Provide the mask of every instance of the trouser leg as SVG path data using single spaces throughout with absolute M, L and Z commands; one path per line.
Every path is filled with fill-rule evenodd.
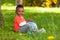
M 19 29 L 20 30 L 18 31 L 23 33 L 28 31 L 28 29 L 29 31 L 31 26 L 27 24 L 23 26 Z

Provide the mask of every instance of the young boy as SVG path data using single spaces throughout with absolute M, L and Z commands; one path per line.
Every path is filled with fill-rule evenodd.
M 28 28 L 29 24 L 28 26 L 26 23 L 26 21 L 23 16 L 24 12 L 24 9 L 22 5 L 17 5 L 16 10 L 16 14 L 17 14 L 14 20 L 14 31 L 17 32 L 26 32 L 30 29 Z M 25 27 L 25 23 L 27 25 Z
M 16 13 L 17 14 L 14 20 L 14 30 L 15 32 L 21 32 L 21 33 L 28 32 L 28 30 L 33 32 L 34 30 L 36 30 L 35 32 L 41 32 L 42 30 L 37 30 L 37 29 L 34 29 L 34 27 L 32 28 L 32 25 L 30 24 L 31 23 L 31 19 L 30 22 L 29 21 L 28 22 L 24 19 L 23 14 L 24 14 L 24 9 L 22 5 L 17 5 L 17 7 L 16 7 Z M 32 23 L 36 24 L 33 21 Z M 44 30 L 44 29 L 43 30 Z

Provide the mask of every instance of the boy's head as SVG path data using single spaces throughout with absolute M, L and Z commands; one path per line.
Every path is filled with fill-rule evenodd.
M 17 5 L 16 10 L 17 15 L 23 15 L 24 9 L 22 5 Z

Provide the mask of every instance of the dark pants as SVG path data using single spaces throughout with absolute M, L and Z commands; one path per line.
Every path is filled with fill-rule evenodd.
M 20 31 L 18 32 L 25 33 L 29 31 L 32 32 L 41 33 L 45 31 L 45 29 L 43 28 L 39 30 L 36 28 L 35 30 L 34 27 L 30 26 L 32 25 L 27 24 L 23 26 L 20 26 L 22 27 L 18 30 Z
M 20 27 L 19 32 L 25 33 L 26 32 L 29 30 L 30 25 L 26 24 L 27 25 L 21 26 L 21 29 Z

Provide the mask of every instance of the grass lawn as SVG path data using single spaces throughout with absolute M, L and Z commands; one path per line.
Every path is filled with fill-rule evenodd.
M 26 33 L 22 35 L 19 34 L 21 33 L 17 33 L 13 32 L 13 21 L 16 14 L 15 15 L 15 10 L 2 10 L 3 18 L 3 27 L 0 28 L 0 40 L 48 40 L 48 36 L 51 36 L 49 35 L 54 36 L 54 40 L 60 40 L 60 12 L 56 11 L 58 12 L 54 11 L 56 12 L 51 11 L 53 12 L 41 12 L 39 9 L 38 12 L 35 11 L 36 9 L 29 11 L 31 8 L 29 9 L 25 9 L 24 16 L 26 20 L 30 19 L 31 17 L 37 24 L 39 29 L 41 29 L 43 26 L 46 30 L 46 33 L 39 34 L 35 34 L 31 35 L 27 33 Z M 42 8 L 41 10 L 43 11 Z M 44 10 L 47 11 L 49 10 Z M 52 10 L 54 10 L 53 8 Z M 58 10 L 58 9 L 57 8 L 57 10 Z

